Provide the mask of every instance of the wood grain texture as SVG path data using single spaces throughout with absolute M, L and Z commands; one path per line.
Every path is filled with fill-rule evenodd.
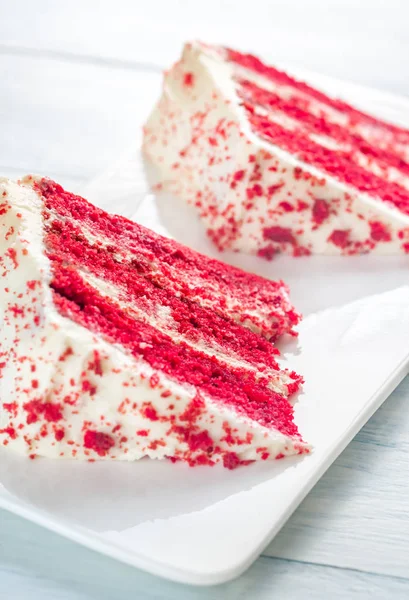
M 128 600 L 133 597 L 145 600 L 246 600 L 250 599 L 265 600 L 276 598 L 283 600 L 300 600 L 332 597 L 331 600 L 359 599 L 364 600 L 404 600 L 409 595 L 409 581 L 399 578 L 374 575 L 357 571 L 323 567 L 278 559 L 260 558 L 244 576 L 233 582 L 209 588 L 196 588 L 168 582 L 118 563 L 72 543 L 29 523 L 20 528 L 19 518 L 0 512 L 1 539 L 0 552 L 0 597 L 15 600 L 37 599 L 46 600 L 92 600 Z
M 408 472 L 409 440 L 409 377 L 407 377 L 370 420 L 315 487 L 265 552 L 266 555 L 369 571 L 383 574 L 409 577 L 409 476 Z
M 131 0 L 79 0 L 68 2 L 61 0 L 0 0 L 0 10 L 2 26 L 1 45 L 3 49 L 27 49 L 67 58 L 86 58 L 98 64 L 104 60 L 111 64 L 131 67 L 136 64 L 168 66 L 177 56 L 184 39 L 198 38 L 259 51 L 275 62 L 282 61 L 361 83 L 405 94 L 409 94 L 409 54 L 407 50 L 407 24 L 409 16 L 409 4 L 400 0 L 360 0 L 334 0 L 328 5 L 319 0 L 257 0 L 250 5 L 246 2 L 234 0 L 208 0 L 204 3 L 181 0 L 170 2 L 158 0 L 142 3 Z

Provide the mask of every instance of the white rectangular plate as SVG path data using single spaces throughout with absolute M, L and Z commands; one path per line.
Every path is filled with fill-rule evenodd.
M 239 575 L 260 553 L 328 467 L 409 370 L 409 314 L 408 257 L 312 258 L 300 259 L 282 258 L 269 263 L 254 258 L 236 255 L 223 255 L 224 259 L 272 278 L 281 277 L 291 285 L 293 301 L 307 315 L 299 329 L 299 340 L 282 346 L 285 360 L 306 378 L 305 389 L 295 405 L 295 419 L 303 435 L 315 448 L 308 457 L 254 464 L 231 472 L 218 467 L 192 469 L 182 464 L 144 460 L 134 463 L 86 463 L 38 459 L 30 461 L 1 450 L 0 455 L 0 506 L 34 521 L 98 551 L 156 574 L 182 582 L 206 585 L 222 582 Z M 116 166 L 91 184 L 83 194 L 105 208 L 132 217 L 154 229 L 214 255 L 194 214 L 177 199 L 155 197 L 148 193 L 138 153 L 134 150 L 127 153 Z M 404 100 L 317 75 L 296 73 L 329 91 L 382 116 L 409 126 L 409 104 Z

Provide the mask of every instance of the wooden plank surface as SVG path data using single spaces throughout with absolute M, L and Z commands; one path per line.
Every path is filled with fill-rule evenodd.
M 131 568 L 87 550 L 29 523 L 22 527 L 16 516 L 5 517 L 0 511 L 1 540 L 0 551 L 0 594 L 8 600 L 85 600 L 128 600 L 132 599 L 153 600 L 268 600 L 275 598 L 282 600 L 328 599 L 335 600 L 375 600 L 406 599 L 409 595 L 409 580 L 397 577 L 387 577 L 358 571 L 263 557 L 256 562 L 245 575 L 233 582 L 208 588 L 197 588 L 168 582 Z
M 315 487 L 265 552 L 267 555 L 322 564 L 326 564 L 409 578 L 409 434 L 409 377 L 407 377 L 361 431 Z
M 409 42 L 407 31 L 409 4 L 395 0 L 334 1 L 325 6 L 320 0 L 294 0 L 251 3 L 258 10 L 249 10 L 248 3 L 208 0 L 205 11 L 202 4 L 180 0 L 173 2 L 154 0 L 143 4 L 130 0 L 35 0 L 0 0 L 0 124 L 1 128 L 0 171 L 12 177 L 28 172 L 49 174 L 76 191 L 85 181 L 109 165 L 132 141 L 158 92 L 160 67 L 174 60 L 184 38 L 202 37 L 260 51 L 275 60 L 291 63 L 392 91 L 409 94 Z M 198 590 L 163 582 L 92 553 L 6 513 L 0 513 L 0 598 L 129 598 L 246 598 L 405 598 L 409 598 L 409 477 L 408 473 L 409 427 L 409 379 L 405 380 L 325 475 L 266 551 L 266 555 L 235 583 L 208 590 Z

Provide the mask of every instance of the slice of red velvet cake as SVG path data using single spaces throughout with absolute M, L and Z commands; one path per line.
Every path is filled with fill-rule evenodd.
M 378 253 L 409 253 L 409 130 L 381 121 L 323 93 L 262 62 L 258 58 L 226 48 L 194 43 L 185 45 L 182 57 L 165 76 L 162 95 L 145 128 L 144 151 L 157 167 L 160 184 L 196 206 L 207 227 L 208 233 L 219 249 L 242 250 L 270 258 L 280 251 L 298 256 L 313 253 L 341 254 Z
M 3 315 L 0 332 L 0 443 L 21 453 L 53 457 L 102 458 L 133 460 L 143 457 L 181 459 L 192 465 L 222 462 L 228 469 L 250 460 L 278 458 L 308 451 L 293 421 L 293 410 L 288 398 L 299 389 L 301 377 L 278 366 L 278 352 L 270 339 L 287 332 L 292 334 L 299 317 L 290 304 L 285 284 L 271 282 L 208 258 L 124 218 L 110 215 L 68 192 L 50 180 L 29 177 L 20 182 L 0 180 L 1 307 Z

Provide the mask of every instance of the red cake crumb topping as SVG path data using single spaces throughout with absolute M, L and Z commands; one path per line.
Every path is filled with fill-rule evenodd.
M 349 234 L 350 234 L 349 230 L 334 230 L 331 234 L 327 240 L 331 242 L 335 245 L 341 248 L 346 248 L 349 244 Z
M 65 430 L 63 429 L 57 429 L 55 432 L 55 437 L 56 441 L 61 441 L 65 436 Z
M 184 85 L 190 87 L 192 87 L 194 84 L 194 74 L 191 72 L 186 72 L 184 76 Z
M 391 236 L 386 225 L 380 222 L 370 222 L 371 238 L 375 241 L 388 242 L 391 240 Z
M 275 242 L 282 243 L 287 243 L 294 244 L 295 240 L 291 229 L 287 228 L 284 228 L 280 226 L 272 226 L 268 228 L 265 228 L 263 232 L 264 238 Z
M 47 402 L 43 402 L 39 400 L 33 400 L 22 405 L 24 409 L 27 413 L 27 425 L 38 421 L 40 417 L 44 419 L 49 422 L 57 422 L 63 418 L 62 409 L 61 404 L 57 403 Z
M 115 441 L 110 434 L 89 430 L 85 432 L 84 439 L 84 447 L 95 451 L 99 456 L 105 456 L 108 451 L 115 445 Z
M 8 435 L 11 439 L 15 439 L 17 438 L 17 434 L 15 429 L 12 427 L 10 426 L 3 429 L 0 429 L 0 433 Z
M 230 470 L 232 470 L 236 468 L 240 465 L 240 460 L 237 454 L 233 452 L 228 452 L 230 453 L 225 453 L 223 457 L 223 463 L 224 467 Z
M 190 434 L 188 441 L 189 447 L 192 452 L 199 450 L 210 451 L 213 446 L 213 440 L 210 436 L 208 431 L 204 430 L 199 433 L 195 434 Z
M 329 216 L 330 212 L 328 201 L 321 199 L 316 198 L 314 202 L 312 213 L 313 219 L 317 225 L 321 225 Z
M 16 416 L 18 408 L 18 404 L 15 402 L 11 402 L 13 403 L 3 403 L 2 405 L 3 409 L 7 411 L 13 415 L 14 416 Z

